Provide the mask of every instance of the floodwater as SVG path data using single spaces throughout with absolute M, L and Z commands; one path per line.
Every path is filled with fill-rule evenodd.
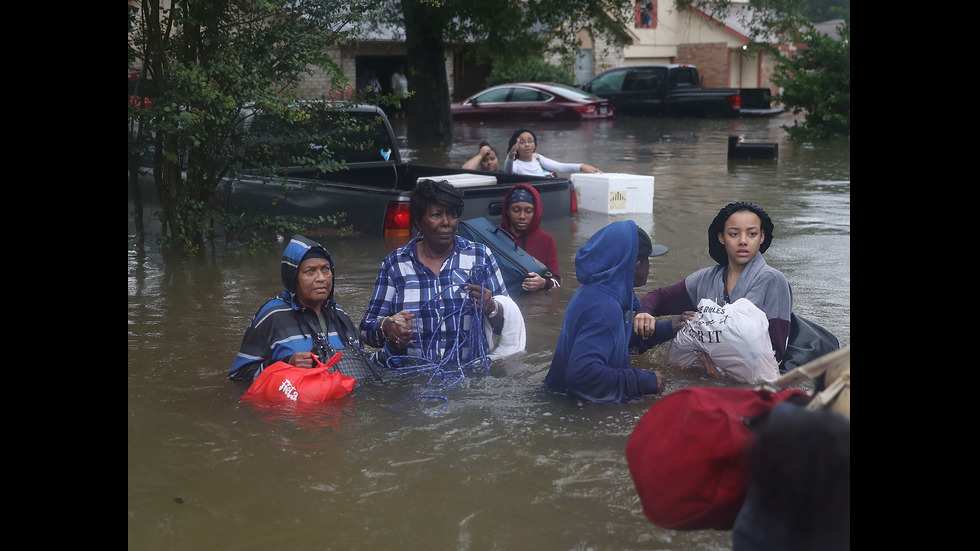
M 655 176 L 653 213 L 611 215 L 582 210 L 570 220 L 544 222 L 558 243 L 564 287 L 549 293 L 515 297 L 527 320 L 527 352 L 495 362 L 487 376 L 471 377 L 444 392 L 447 406 L 410 400 L 418 385 L 405 377 L 386 388 L 362 389 L 338 401 L 317 407 L 262 410 L 238 400 L 245 388 L 225 378 L 245 328 L 257 308 L 280 291 L 279 262 L 283 244 L 273 241 L 253 255 L 227 243 L 194 259 L 173 259 L 151 246 L 145 256 L 128 251 L 128 548 L 134 550 L 492 550 L 730 550 L 730 531 L 674 531 L 647 522 L 629 474 L 623 449 L 634 425 L 658 398 L 653 396 L 632 404 L 586 404 L 541 390 L 566 306 L 576 289 L 573 254 L 599 227 L 630 217 L 671 252 L 652 261 L 648 284 L 636 293 L 674 283 L 712 262 L 707 255 L 707 225 L 720 208 L 731 201 L 753 201 L 767 210 L 775 222 L 774 242 L 765 256 L 769 264 L 783 271 L 792 286 L 796 312 L 828 328 L 843 344 L 850 344 L 850 146 L 791 143 L 780 126 L 793 120 L 787 113 L 774 118 L 704 120 L 628 119 L 587 123 L 535 124 L 539 152 L 556 160 L 588 162 L 604 171 Z M 336 297 L 356 321 L 363 315 L 385 247 L 378 239 L 321 237 L 337 263 Z M 407 147 L 402 121 L 395 121 L 406 157 L 414 162 L 458 166 L 475 153 L 479 141 L 486 138 L 502 152 L 516 124 L 457 123 L 455 145 L 442 149 Z M 666 366 L 666 343 L 634 361 L 636 367 L 662 370 L 668 392 L 690 385 L 739 385 L 708 379 L 695 370 Z M 727 136 L 780 144 L 776 161 L 727 161 Z

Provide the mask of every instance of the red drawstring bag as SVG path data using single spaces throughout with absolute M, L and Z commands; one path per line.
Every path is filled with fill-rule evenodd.
M 714 529 L 731 530 L 744 500 L 748 482 L 748 447 L 756 436 L 746 423 L 768 412 L 777 404 L 794 397 L 805 403 L 811 397 L 802 389 L 790 389 L 774 392 L 768 390 L 715 387 L 687 387 L 675 391 L 659 399 L 638 421 L 627 441 L 626 459 L 646 517 L 652 523 L 665 528 L 684 530 Z
M 318 403 L 329 399 L 342 397 L 351 392 L 355 385 L 356 379 L 342 374 L 331 367 L 341 360 L 343 353 L 339 351 L 325 363 L 321 362 L 311 351 L 316 366 L 310 369 L 300 368 L 281 361 L 275 363 L 263 370 L 243 395 L 242 399 L 264 404 L 290 402 Z

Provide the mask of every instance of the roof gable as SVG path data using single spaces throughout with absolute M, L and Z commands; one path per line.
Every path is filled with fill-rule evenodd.
M 776 42 L 776 37 L 770 33 L 756 34 L 750 27 L 749 22 L 757 15 L 758 10 L 743 2 L 731 2 L 723 18 L 713 15 L 713 10 L 710 5 L 704 4 L 699 8 L 696 1 L 690 7 L 691 11 L 700 16 L 718 23 L 727 32 L 731 34 L 744 43 L 753 42 L 772 43 Z

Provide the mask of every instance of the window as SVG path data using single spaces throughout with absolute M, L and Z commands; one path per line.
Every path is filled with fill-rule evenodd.
M 656 28 L 657 24 L 657 0 L 637 0 L 635 3 L 635 28 Z
M 666 68 L 658 68 L 656 69 L 638 69 L 633 71 L 631 91 L 654 91 L 660 88 L 666 77 Z
M 695 70 L 689 67 L 679 67 L 672 70 L 670 74 L 671 85 L 675 87 L 698 86 L 699 84 L 697 79 Z
M 586 82 L 595 74 L 594 69 L 594 65 L 593 50 L 589 49 L 581 49 L 576 52 L 576 58 L 574 68 L 575 81 L 576 85 L 580 85 Z
M 474 98 L 473 103 L 477 103 L 481 104 L 486 103 L 501 103 L 507 101 L 507 97 L 510 92 L 511 88 L 500 88 L 491 90 Z
M 550 97 L 542 92 L 524 88 L 514 88 L 510 102 L 540 102 L 547 101 Z
M 599 76 L 594 80 L 590 86 L 590 91 L 597 94 L 606 93 L 619 92 L 623 90 L 623 83 L 627 74 L 627 70 L 619 70 L 610 72 Z

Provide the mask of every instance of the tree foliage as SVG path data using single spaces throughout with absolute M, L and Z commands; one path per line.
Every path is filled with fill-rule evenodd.
M 485 85 L 490 86 L 513 82 L 551 82 L 574 85 L 574 77 L 566 68 L 552 65 L 537 57 L 531 57 L 514 61 L 508 64 L 499 64 L 494 66 L 487 78 Z
M 850 0 L 805 0 L 806 7 L 805 12 L 810 22 L 822 22 L 839 17 L 839 9 L 850 10 Z
M 739 10 L 746 4 L 734 4 L 729 0 L 674 0 L 678 10 L 695 7 L 720 22 L 733 17 L 749 32 L 749 36 L 754 42 L 751 46 L 765 49 L 796 26 L 807 22 L 807 0 L 749 0 L 748 5 L 752 10 Z
M 849 137 L 850 101 L 849 9 L 838 6 L 849 6 L 849 0 L 749 0 L 752 12 L 745 12 L 741 21 L 760 41 L 752 46 L 770 51 L 777 62 L 772 81 L 783 90 L 772 98 L 797 114 L 804 114 L 805 120 L 784 128 L 793 138 L 824 139 Z M 733 5 L 727 0 L 675 0 L 678 7 L 696 5 L 720 21 L 732 13 Z M 823 22 L 829 12 L 843 16 L 844 22 L 838 28 L 839 40 L 823 34 L 814 27 L 812 21 Z M 773 47 L 773 43 L 797 45 L 797 49 L 792 56 L 785 56 Z
M 129 185 L 139 213 L 143 211 L 138 180 L 139 161 L 152 156 L 152 174 L 162 213 L 161 242 L 191 252 L 213 238 L 215 228 L 224 218 L 231 227 L 236 224 L 218 204 L 218 188 L 224 177 L 232 175 L 249 136 L 246 105 L 253 104 L 268 112 L 300 113 L 292 91 L 296 83 L 318 66 L 336 83 L 346 83 L 341 69 L 324 54 L 326 47 L 360 31 L 358 24 L 374 2 L 343 0 L 172 0 L 130 0 L 128 65 L 138 71 L 136 92 L 153 87 L 152 103 L 139 109 L 131 101 L 129 111 Z M 318 161 L 329 167 L 329 150 Z M 142 219 L 136 220 L 142 235 Z
M 795 114 L 805 113 L 805 120 L 785 129 L 794 137 L 820 139 L 845 138 L 850 136 L 850 65 L 849 34 L 850 10 L 838 10 L 844 20 L 836 27 L 839 37 L 835 39 L 807 25 L 798 28 L 791 36 L 800 46 L 792 57 L 779 57 L 773 82 L 784 89 L 775 98 Z

